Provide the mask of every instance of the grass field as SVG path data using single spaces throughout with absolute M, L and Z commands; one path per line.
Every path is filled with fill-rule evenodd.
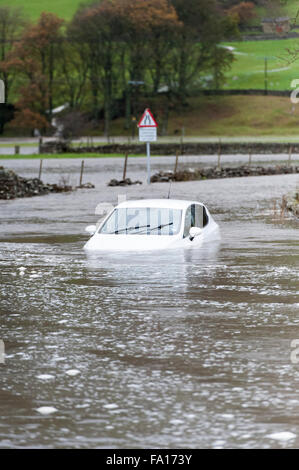
M 265 81 L 265 57 L 267 58 L 268 80 L 268 90 L 291 90 L 290 84 L 293 79 L 299 79 L 299 54 L 297 62 L 290 63 L 290 57 L 288 50 L 299 49 L 299 39 L 250 41 L 225 43 L 225 45 L 234 48 L 233 52 L 235 60 L 230 71 L 226 73 L 226 78 L 222 88 L 227 89 L 246 89 L 250 88 L 257 89 L 264 89 Z
M 40 15 L 44 11 L 54 13 L 63 18 L 67 20 L 71 19 L 73 15 L 77 9 L 80 3 L 84 3 L 81 0 L 21 0 L 0 0 L 0 6 L 18 7 L 22 8 L 27 17 L 32 20 L 36 20 Z
M 281 10 L 282 14 L 283 14 L 290 17 L 291 19 L 295 19 L 298 11 L 299 9 L 299 4 L 298 0 L 286 0 L 284 5 L 282 4 Z
M 282 139 L 299 136 L 299 105 L 292 105 L 289 97 L 239 95 L 241 96 L 198 96 L 188 99 L 188 106 L 178 106 L 169 112 L 168 134 L 159 141 L 174 141 L 179 142 L 183 133 L 185 139 L 202 139 L 222 137 L 243 139 L 250 138 L 258 139 L 273 138 Z M 125 136 L 129 134 L 125 129 L 125 122 L 123 117 L 111 121 L 111 136 Z M 153 106 L 152 110 L 160 128 L 163 116 L 156 112 Z M 103 135 L 99 129 L 98 135 Z
M 188 106 L 177 107 L 169 113 L 168 133 L 166 137 L 159 137 L 159 142 L 181 142 L 183 128 L 184 141 L 213 141 L 219 138 L 229 141 L 265 141 L 290 142 L 299 140 L 299 104 L 293 105 L 288 97 L 240 95 L 242 96 L 199 96 L 190 98 Z M 115 136 L 123 136 L 124 143 L 128 143 L 128 138 L 124 137 L 129 133 L 124 128 L 124 118 L 119 118 L 111 122 L 111 129 L 112 143 Z M 15 143 L 9 144 L 0 140 L 1 147 L 15 146 Z M 161 127 L 161 116 L 152 109 L 157 120 Z M 103 134 L 99 127 L 98 135 L 103 138 Z
M 83 2 L 81 0 L 9 0 L 0 0 L 0 5 L 6 5 L 14 7 L 22 7 L 29 18 L 34 20 L 37 19 L 42 11 L 47 11 L 55 13 L 61 17 L 66 19 L 70 19 L 76 10 L 79 4 Z M 298 0 L 287 0 L 284 5 L 281 6 L 280 14 L 287 15 L 294 19 L 299 8 L 299 4 Z M 265 8 L 259 6 L 256 10 L 258 16 L 252 21 L 252 24 L 260 24 L 260 19 L 265 16 L 269 16 L 269 12 L 266 12 Z
M 259 138 L 264 137 L 271 137 L 284 138 L 287 136 L 299 136 L 299 104 L 292 107 L 289 97 L 255 96 L 214 96 L 212 97 L 199 97 L 190 99 L 188 107 L 180 109 L 177 113 L 175 110 L 171 112 L 168 130 L 168 135 L 173 136 L 176 131 L 184 127 L 186 136 L 211 137 L 222 136 L 242 138 L 251 137 Z
M 124 157 L 124 154 L 114 154 L 84 153 L 80 154 L 76 153 L 72 154 L 71 152 L 67 154 L 43 154 L 37 155 L 39 154 L 10 155 L 12 154 L 4 155 L 0 155 L 0 160 L 11 160 L 36 159 L 40 160 L 41 159 L 51 159 L 62 158 L 71 159 L 75 158 L 78 159 L 99 158 Z M 130 153 L 130 157 L 141 156 L 139 155 L 131 155 Z

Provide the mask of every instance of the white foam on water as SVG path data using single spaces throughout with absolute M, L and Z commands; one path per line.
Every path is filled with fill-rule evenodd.
M 58 411 L 55 407 L 48 406 L 45 406 L 41 407 L 35 410 L 37 411 L 41 414 L 44 415 L 48 415 L 54 413 Z
M 184 421 L 183 421 L 179 419 L 173 419 L 169 421 L 169 423 L 175 425 L 179 425 L 184 424 Z
M 56 378 L 53 375 L 49 374 L 41 374 L 37 376 L 38 379 L 43 380 L 50 380 Z
M 283 441 L 287 441 L 296 438 L 296 434 L 295 434 L 291 432 L 276 432 L 278 433 L 273 433 L 269 435 L 265 436 L 271 439 Z
M 76 369 L 71 369 L 67 371 L 66 370 L 66 374 L 70 376 L 75 376 L 81 373 L 80 372 L 80 371 Z
M 221 414 L 220 416 L 225 419 L 227 420 L 231 420 L 235 417 L 234 416 L 233 414 L 228 414 L 229 413 L 225 414 Z
M 102 408 L 109 409 L 114 409 L 118 408 L 118 405 L 116 404 L 107 404 L 102 406 L 104 407 Z

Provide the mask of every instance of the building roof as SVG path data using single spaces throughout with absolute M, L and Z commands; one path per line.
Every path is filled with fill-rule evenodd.
M 290 18 L 288 17 L 278 17 L 276 18 L 264 18 L 262 19 L 262 23 L 274 23 L 272 22 L 276 23 L 279 22 L 290 21 Z

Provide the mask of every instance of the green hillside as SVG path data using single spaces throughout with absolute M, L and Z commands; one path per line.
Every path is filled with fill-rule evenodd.
M 283 5 L 283 2 L 282 5 L 282 13 L 289 16 L 291 19 L 295 18 L 299 9 L 299 1 L 297 0 L 286 0 Z
M 292 106 L 289 97 L 257 96 L 204 96 L 200 97 L 193 97 L 188 100 L 188 105 L 173 110 L 169 113 L 168 136 L 180 140 L 182 127 L 186 137 L 215 137 L 223 136 L 237 138 L 253 137 L 257 139 L 265 137 L 289 140 L 290 136 L 298 138 L 299 130 L 299 105 Z M 130 135 L 124 128 L 124 117 L 111 121 L 111 134 L 115 136 L 122 135 Z M 159 124 L 161 124 L 161 117 L 153 107 L 153 112 Z M 96 135 L 103 135 L 103 128 L 97 128 Z
M 264 89 L 265 71 L 265 56 L 267 59 L 268 90 L 290 90 L 291 80 L 299 78 L 299 54 L 297 62 L 289 63 L 290 56 L 288 50 L 299 49 L 299 39 L 289 39 L 283 40 L 250 41 L 226 43 L 225 46 L 233 48 L 234 57 L 235 59 L 230 70 L 226 74 L 225 82 L 222 87 L 225 89 Z
M 261 19 L 265 17 L 278 16 L 289 16 L 293 21 L 296 17 L 299 9 L 299 1 L 297 0 L 284 0 L 283 2 L 282 0 L 280 7 L 278 11 L 270 11 L 265 8 L 266 7 L 256 7 L 255 11 L 256 11 L 257 16 L 253 19 L 249 22 L 253 25 L 260 25 L 261 23 Z
M 73 15 L 77 9 L 79 4 L 84 2 L 81 0 L 21 0 L 0 0 L 0 6 L 18 7 L 22 8 L 27 17 L 33 20 L 35 20 L 40 16 L 41 12 L 45 11 L 57 14 L 59 16 L 67 20 L 71 19 Z
M 66 19 L 70 19 L 80 3 L 84 3 L 84 0 L 25 0 L 0 0 L 0 5 L 5 5 L 15 7 L 22 7 L 27 16 L 34 20 L 37 19 L 42 11 L 47 11 L 52 12 Z M 299 0 L 286 0 L 281 7 L 281 14 L 289 15 L 291 18 L 295 18 L 299 9 Z M 260 24 L 260 19 L 270 14 L 263 7 L 256 7 L 257 17 L 251 22 L 254 24 Z
M 278 40 L 252 41 L 246 41 L 227 43 L 224 45 L 234 48 L 234 56 L 235 60 L 231 68 L 226 74 L 225 80 L 222 84 L 222 88 L 227 89 L 245 89 L 250 88 L 259 89 L 263 89 L 265 85 L 265 57 L 267 57 L 268 77 L 268 90 L 289 90 L 291 81 L 296 78 L 299 78 L 299 61 L 291 64 L 287 64 L 287 49 L 299 49 L 299 40 L 293 39 L 280 39 Z M 27 16 L 33 19 L 37 19 L 42 11 L 49 11 L 57 14 L 66 19 L 70 19 L 73 15 L 78 7 L 85 0 L 28 0 L 25 2 L 22 0 L 0 0 L 0 5 L 18 6 L 22 7 Z M 283 10 L 294 18 L 299 7 L 299 0 L 287 0 Z M 263 17 L 263 11 L 259 9 L 259 14 Z

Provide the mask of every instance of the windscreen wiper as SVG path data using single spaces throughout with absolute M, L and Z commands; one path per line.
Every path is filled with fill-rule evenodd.
M 139 226 L 129 227 L 122 229 L 111 232 L 108 232 L 108 234 L 117 234 L 123 232 L 134 230 L 139 230 L 141 228 L 147 228 L 151 226 L 149 225 L 142 225 L 144 226 Z
M 150 228 L 149 232 L 150 232 L 154 230 L 161 229 L 167 226 L 173 225 L 173 222 L 169 223 L 157 226 L 157 227 Z M 148 225 L 147 227 L 149 227 Z

